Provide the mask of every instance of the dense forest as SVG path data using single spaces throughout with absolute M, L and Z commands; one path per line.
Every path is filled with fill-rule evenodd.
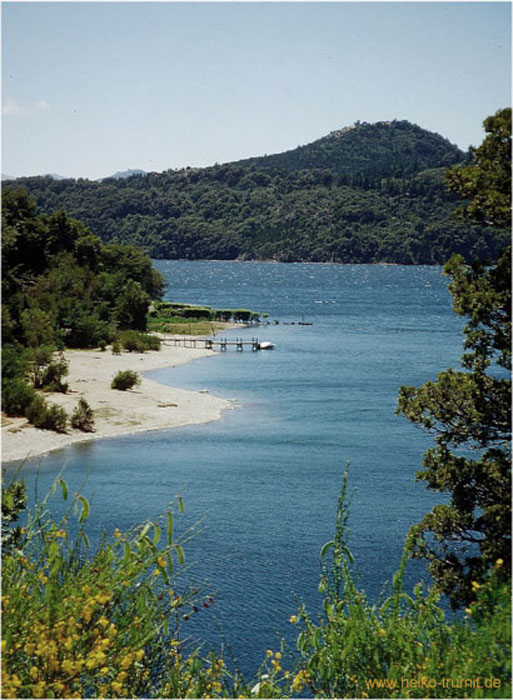
M 456 251 L 467 260 L 479 258 L 495 259 L 508 240 L 508 230 L 459 220 L 453 215 L 461 201 L 447 190 L 445 176 L 446 168 L 472 159 L 440 136 L 403 120 L 373 124 L 359 123 L 289 152 L 204 168 L 189 168 L 98 182 L 84 179 L 56 181 L 50 177 L 21 178 L 4 184 L 4 191 L 21 185 L 36 199 L 40 212 L 50 213 L 64 207 L 68 214 L 83 221 L 103 241 L 136 245 L 155 258 L 180 259 L 257 259 L 264 260 L 361 263 L 440 264 Z
M 57 358 L 54 351 L 69 347 L 75 348 L 104 347 L 109 342 L 119 340 L 122 330 L 146 331 L 147 315 L 151 300 L 161 298 L 164 286 L 163 277 L 152 267 L 150 258 L 137 248 L 113 243 L 105 244 L 84 225 L 60 211 L 50 215 L 36 213 L 36 204 L 21 187 L 4 192 L 2 209 L 2 411 L 11 416 L 25 416 L 38 427 L 64 430 L 66 418 L 60 408 L 47 405 L 35 389 L 66 392 L 67 386 L 63 379 L 67 372 L 67 365 L 62 355 Z

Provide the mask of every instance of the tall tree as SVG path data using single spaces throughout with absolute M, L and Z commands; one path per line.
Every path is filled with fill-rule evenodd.
M 449 502 L 437 506 L 412 528 L 415 538 L 413 556 L 428 559 L 430 571 L 439 590 L 447 594 L 454 608 L 470 603 L 477 587 L 491 567 L 499 567 L 504 577 L 511 573 L 511 253 L 510 247 L 503 252 L 496 266 L 487 268 L 483 263 L 466 264 L 461 256 L 454 254 L 444 268 L 444 274 L 452 276 L 449 288 L 453 297 L 453 308 L 456 313 L 467 317 L 461 370 L 448 369 L 421 387 L 401 387 L 397 412 L 435 435 L 435 445 L 424 454 L 423 469 L 416 476 L 430 488 L 450 496 Z M 471 200 L 465 208 L 466 216 L 482 219 L 493 225 L 504 225 L 510 209 L 507 193 L 511 191 L 511 131 L 508 132 L 509 146 L 506 142 L 507 123 L 511 124 L 511 110 L 502 110 L 484 122 L 489 135 L 474 153 L 474 163 L 448 171 L 450 187 Z
M 484 127 L 487 135 L 481 145 L 472 151 L 473 163 L 466 166 L 458 166 L 450 169 L 447 174 L 448 187 L 470 201 L 462 210 L 467 218 L 491 225 L 509 227 L 511 223 L 511 144 L 512 112 L 511 108 L 505 108 L 484 120 Z

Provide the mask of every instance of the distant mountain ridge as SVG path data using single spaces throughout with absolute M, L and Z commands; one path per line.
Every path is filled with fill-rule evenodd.
M 42 212 L 50 212 L 64 206 L 69 214 L 85 223 L 104 240 L 136 244 L 156 258 L 227 259 L 361 263 L 442 264 L 455 251 L 467 258 L 494 258 L 509 238 L 509 232 L 465 223 L 453 217 L 460 200 L 447 192 L 443 178 L 447 168 L 470 157 L 443 137 L 403 120 L 373 124 L 361 123 L 339 129 L 311 143 L 283 153 L 246 159 L 203 168 L 190 168 L 94 181 L 83 179 L 57 182 L 49 178 L 27 178 L 15 181 L 35 197 Z
M 283 153 L 241 160 L 239 164 L 254 165 L 261 168 L 275 168 L 291 170 L 306 169 L 327 169 L 339 175 L 372 170 L 385 176 L 404 175 L 435 167 L 448 167 L 463 160 L 465 156 L 460 149 L 441 136 L 405 121 L 380 121 L 374 124 L 359 122 L 335 131 L 311 143 Z
M 119 171 L 112 175 L 103 178 L 99 178 L 98 181 L 102 182 L 102 181 L 110 179 L 124 179 L 140 175 L 146 175 L 147 173 L 146 171 L 139 169 L 129 169 L 124 171 Z

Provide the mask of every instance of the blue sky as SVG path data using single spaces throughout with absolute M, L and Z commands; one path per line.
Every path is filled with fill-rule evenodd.
M 75 177 L 99 178 L 129 168 L 157 171 L 189 165 L 200 166 L 288 150 L 355 122 L 406 119 L 438 133 L 465 149 L 483 141 L 482 120 L 511 102 L 511 7 L 509 2 L 421 2 L 153 3 L 37 3 L 3 2 L 2 7 L 2 173 L 13 176 L 54 173 Z

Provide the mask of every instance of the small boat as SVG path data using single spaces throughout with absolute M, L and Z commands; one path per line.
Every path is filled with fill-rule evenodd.
M 266 341 L 259 343 L 259 349 L 262 350 L 267 350 L 274 349 L 275 345 L 272 342 Z

